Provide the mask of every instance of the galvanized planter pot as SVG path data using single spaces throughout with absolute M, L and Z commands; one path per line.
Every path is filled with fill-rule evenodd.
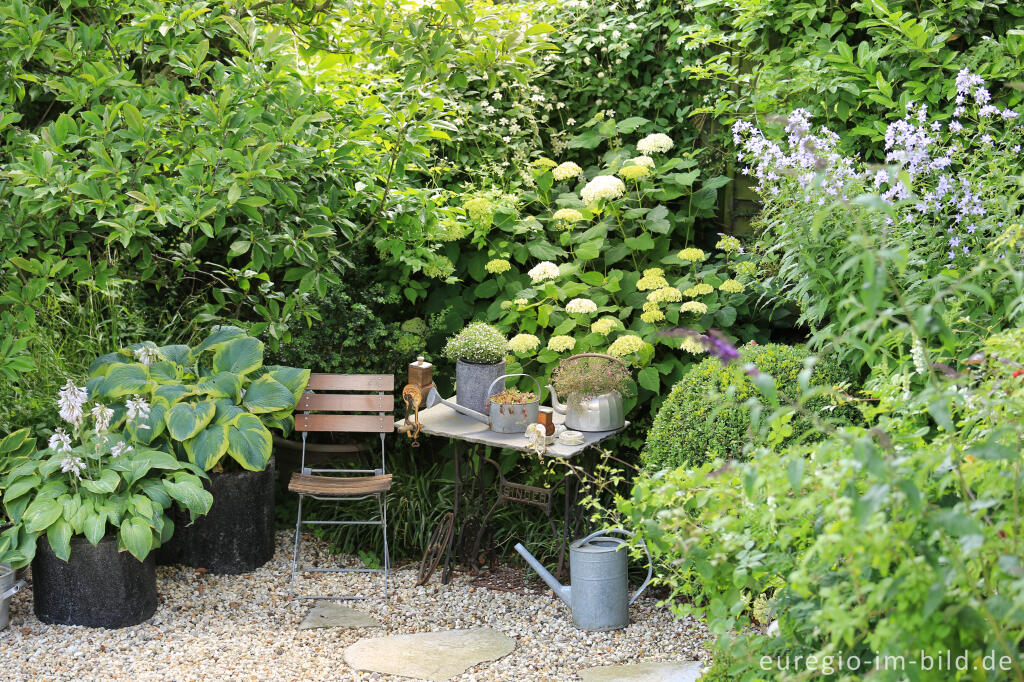
M 484 413 L 489 401 L 489 396 L 505 390 L 504 382 L 493 384 L 497 379 L 506 373 L 506 364 L 505 360 L 492 364 L 472 363 L 459 359 L 456 365 L 456 403 L 477 412 Z
M 119 552 L 115 536 L 105 536 L 95 547 L 82 536 L 71 538 L 71 550 L 68 563 L 57 557 L 45 538 L 40 538 L 32 565 L 32 588 L 35 614 L 40 621 L 53 624 L 76 625 L 113 629 L 136 625 L 150 619 L 157 607 L 155 560 L 151 553 L 142 563 L 128 552 Z
M 8 563 L 0 563 L 0 630 L 8 626 L 9 620 L 9 605 L 11 597 L 20 589 L 24 582 L 17 580 L 16 571 L 10 567 Z

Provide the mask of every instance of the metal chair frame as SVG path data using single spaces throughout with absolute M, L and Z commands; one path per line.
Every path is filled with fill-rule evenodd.
M 296 415 L 295 430 L 300 432 L 302 441 L 301 474 L 305 483 L 316 483 L 317 477 L 324 483 L 351 483 L 357 485 L 369 479 L 368 474 L 378 477 L 386 476 L 386 434 L 394 430 L 393 413 L 394 376 L 390 375 L 311 374 L 309 384 L 298 406 L 304 412 Z M 383 595 L 388 598 L 390 559 L 387 536 L 387 493 L 390 488 L 390 476 L 383 490 L 348 494 L 341 492 L 322 494 L 291 489 L 296 485 L 296 474 L 288 487 L 299 496 L 289 591 L 294 598 L 316 600 L 359 600 L 369 598 L 361 595 L 296 595 L 294 589 L 295 573 L 383 573 Z M 313 568 L 299 566 L 302 525 L 380 525 L 382 530 L 384 559 L 382 568 Z M 310 431 L 323 431 L 357 433 L 379 433 L 381 465 L 378 469 L 352 469 L 312 468 L 306 466 L 307 439 Z M 305 496 L 319 501 L 352 502 L 376 498 L 378 516 L 372 519 L 334 520 L 303 519 L 303 503 Z M 375 390 L 376 394 L 360 395 L 331 393 L 325 391 Z M 369 411 L 375 407 L 379 409 L 376 415 L 336 414 L 338 412 Z M 314 410 L 334 414 L 313 414 Z

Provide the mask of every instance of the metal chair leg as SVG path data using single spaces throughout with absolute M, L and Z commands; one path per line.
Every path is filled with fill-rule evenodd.
M 379 504 L 381 513 L 383 541 L 384 563 L 384 599 L 388 600 L 388 585 L 390 565 L 390 561 L 388 544 L 387 517 L 387 502 L 386 493 L 380 496 Z
M 303 495 L 299 495 L 298 504 L 298 509 L 294 543 L 293 558 L 289 588 L 290 593 L 294 596 L 295 592 L 294 588 L 295 574 L 297 569 L 300 544 L 302 520 L 302 511 Z

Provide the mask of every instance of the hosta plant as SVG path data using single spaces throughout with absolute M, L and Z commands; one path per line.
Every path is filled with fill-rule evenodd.
M 151 446 L 141 434 L 149 430 L 147 422 L 152 413 L 142 400 L 130 397 L 114 407 L 98 402 L 90 403 L 85 388 L 69 382 L 59 394 L 60 415 L 72 429 L 56 428 L 46 447 L 12 467 L 2 482 L 4 511 L 14 525 L 0 536 L 0 558 L 17 567 L 29 563 L 35 555 L 36 541 L 43 533 L 57 557 L 69 560 L 72 536 L 81 535 L 94 545 L 110 533 L 115 536 L 119 550 L 128 551 L 140 561 L 173 535 L 174 525 L 165 512 L 174 502 L 189 512 L 192 519 L 209 511 L 213 500 L 202 484 L 203 470 Z M 0 450 L 10 440 L 0 441 Z
M 205 340 L 193 348 L 182 345 L 157 346 L 147 341 L 101 357 L 90 366 L 87 388 L 91 399 L 110 405 L 115 411 L 115 426 L 123 423 L 126 434 L 146 446 L 185 459 L 205 470 L 219 471 L 233 464 L 252 471 L 264 470 L 272 454 L 271 427 L 289 432 L 294 422 L 293 411 L 309 379 L 309 369 L 263 365 L 263 343 L 236 327 L 216 327 Z M 127 398 L 148 408 L 144 418 L 138 421 L 125 420 L 125 412 L 117 406 Z

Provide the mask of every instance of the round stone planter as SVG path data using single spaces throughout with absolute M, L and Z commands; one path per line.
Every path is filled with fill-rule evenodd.
M 126 551 L 118 552 L 115 536 L 105 536 L 95 547 L 80 535 L 72 538 L 69 561 L 65 562 L 56 556 L 45 538 L 40 538 L 32 565 L 32 586 L 35 615 L 40 621 L 51 624 L 76 625 L 114 629 L 139 624 L 152 616 L 157 606 L 155 560 L 151 553 L 142 563 Z
M 274 503 L 276 462 L 272 457 L 265 470 L 260 472 L 242 471 L 210 473 L 210 480 L 205 482 L 205 487 L 213 495 L 213 503 L 209 513 L 190 524 L 187 512 L 175 511 L 172 515 L 175 525 L 174 535 L 157 553 L 157 562 L 163 564 L 178 563 L 197 568 L 204 568 L 215 574 L 238 574 L 252 571 L 268 562 L 273 557 L 275 524 Z
M 489 394 L 488 387 L 499 377 L 507 373 L 505 360 L 492 364 L 472 363 L 459 359 L 456 365 L 456 402 L 460 405 L 479 412 L 484 413 L 489 397 L 504 390 L 503 382 L 495 385 Z

